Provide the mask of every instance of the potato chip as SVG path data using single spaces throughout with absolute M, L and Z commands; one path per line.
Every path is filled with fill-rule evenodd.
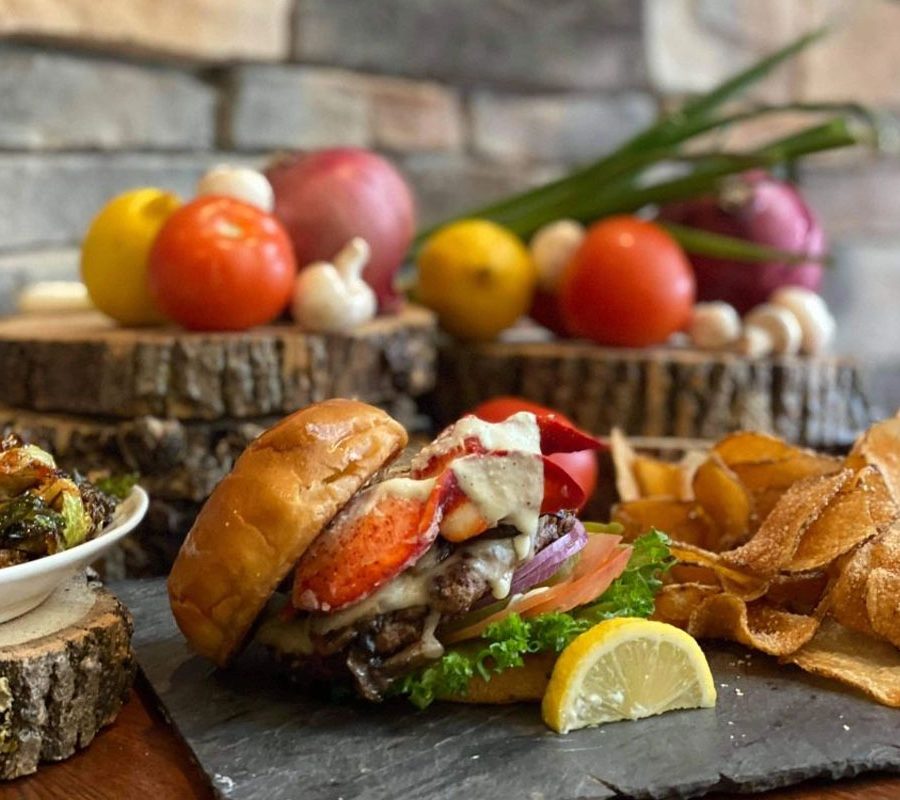
M 776 607 L 795 613 L 812 616 L 820 605 L 823 597 L 829 585 L 830 581 L 828 574 L 820 569 L 808 572 L 776 576 L 770 583 L 765 595 L 766 600 Z
M 738 642 L 771 655 L 782 656 L 795 652 L 813 637 L 818 626 L 818 621 L 812 617 L 794 614 L 772 607 L 763 600 L 748 603 L 731 594 L 722 593 L 710 596 L 701 602 L 690 615 L 687 627 L 688 633 L 699 638 L 722 638 Z
M 759 520 L 763 520 L 770 513 L 786 490 L 799 481 L 805 478 L 836 473 L 842 468 L 842 461 L 826 456 L 808 455 L 798 450 L 798 454 L 782 460 L 732 464 L 730 467 L 753 499 L 755 509 Z
M 677 541 L 702 545 L 710 536 L 712 531 L 709 521 L 703 512 L 694 503 L 667 498 L 643 498 L 627 502 L 619 503 L 612 510 L 612 520 L 621 523 L 624 528 L 623 536 L 627 540 L 633 540 L 653 527 L 660 529 Z
M 745 600 L 752 600 L 760 597 L 768 591 L 769 581 L 754 575 L 747 574 L 732 568 L 722 562 L 721 555 L 679 542 L 671 544 L 671 551 L 678 561 L 678 566 L 691 566 L 697 568 L 705 568 L 714 572 L 718 583 L 725 591 Z
M 750 496 L 734 472 L 727 467 L 718 455 L 714 453 L 699 466 L 693 476 L 692 487 L 694 497 L 713 523 L 713 539 L 706 542 L 707 548 L 713 551 L 728 550 L 741 544 L 750 536 L 753 517 L 753 504 Z
M 749 463 L 782 460 L 795 453 L 798 449 L 778 438 L 769 434 L 749 431 L 740 431 L 727 436 L 722 439 L 714 445 L 713 450 L 722 459 L 724 463 L 730 466 L 741 463 Z
M 817 612 L 819 616 L 829 614 L 844 626 L 869 635 L 874 635 L 874 631 L 869 621 L 865 600 L 866 594 L 866 583 L 871 570 L 870 563 L 873 548 L 863 545 L 839 560 L 831 569 L 839 574 L 828 590 Z
M 680 583 L 663 586 L 657 594 L 655 601 L 655 609 L 652 619 L 675 625 L 682 628 L 686 628 L 692 613 L 705 599 L 722 591 L 719 587 L 698 583 Z
M 636 454 L 622 431 L 618 428 L 613 428 L 610 434 L 609 441 L 610 452 L 615 472 L 615 480 L 617 493 L 621 502 L 628 502 L 641 498 L 641 491 L 633 470 L 633 464 Z
M 710 585 L 720 588 L 721 582 L 714 569 L 710 567 L 699 566 L 682 563 L 675 563 L 663 576 L 663 582 L 675 584 L 682 583 L 696 583 Z
M 882 568 L 873 569 L 867 581 L 866 606 L 870 622 L 876 634 L 900 648 L 900 573 L 899 566 L 895 561 L 894 569 Z
M 766 434 L 744 432 L 725 437 L 704 457 L 674 466 L 660 462 L 631 454 L 629 465 L 637 492 L 667 493 L 620 504 L 615 515 L 632 537 L 655 525 L 673 538 L 672 553 L 677 559 L 657 597 L 656 618 L 684 628 L 694 636 L 730 639 L 790 662 L 810 672 L 834 678 L 863 690 L 880 702 L 900 707 L 900 462 L 900 415 L 895 419 L 875 425 L 859 438 L 845 461 L 794 446 Z M 679 493 L 676 475 L 683 481 Z
M 841 460 L 791 445 L 771 435 L 753 432 L 740 432 L 726 437 L 713 446 L 713 451 L 738 477 L 753 499 L 756 512 L 760 520 L 765 518 L 780 498 L 781 494 L 794 483 L 802 478 L 837 472 L 842 466 Z
M 804 532 L 793 556 L 784 569 L 791 572 L 800 572 L 823 567 L 858 544 L 875 535 L 879 529 L 896 516 L 896 510 L 886 484 L 877 467 L 867 466 L 860 470 L 847 482 L 819 516 Z
M 795 653 L 790 654 L 783 659 L 800 667 L 808 672 L 835 679 L 861 690 L 879 702 L 892 707 L 900 707 L 900 650 L 887 643 L 848 629 L 833 620 L 827 619 L 822 622 L 813 638 Z
M 667 462 L 645 456 L 636 455 L 632 463 L 632 470 L 638 485 L 641 497 L 668 496 L 680 499 L 684 499 L 682 470 L 677 463 Z
M 820 468 L 835 471 L 841 467 L 841 460 L 815 451 L 790 444 L 779 438 L 772 435 L 758 432 L 743 431 L 726 436 L 713 446 L 713 451 L 730 467 L 740 464 L 769 463 L 790 460 L 805 460 L 812 464 L 818 464 Z
M 763 577 L 773 576 L 792 559 L 804 532 L 825 510 L 832 499 L 853 476 L 853 471 L 848 469 L 834 475 L 816 476 L 797 482 L 786 491 L 770 514 L 765 518 L 756 534 L 745 544 L 738 548 L 721 554 L 722 561 L 740 570 L 750 572 Z
M 881 471 L 896 504 L 900 507 L 900 415 L 873 425 L 856 440 L 847 461 L 848 466 L 858 468 L 866 464 L 877 466 Z
M 880 636 L 900 647 L 900 521 L 879 534 L 842 559 L 835 567 L 839 574 L 824 600 L 820 611 L 826 611 L 844 626 L 866 634 Z

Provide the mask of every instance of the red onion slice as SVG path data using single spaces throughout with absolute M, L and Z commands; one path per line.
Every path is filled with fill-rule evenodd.
M 554 541 L 517 569 L 512 576 L 510 595 L 523 593 L 532 587 L 549 579 L 558 569 L 563 562 L 580 551 L 588 543 L 588 536 L 581 522 L 576 520 L 570 532 Z
M 553 542 L 539 552 L 530 560 L 522 565 L 513 573 L 509 594 L 505 600 L 516 594 L 521 594 L 534 586 L 547 580 L 556 573 L 559 568 L 567 559 L 581 551 L 588 542 L 588 536 L 581 522 L 576 520 L 570 532 Z M 475 611 L 498 601 L 488 592 L 471 607 L 470 611 Z

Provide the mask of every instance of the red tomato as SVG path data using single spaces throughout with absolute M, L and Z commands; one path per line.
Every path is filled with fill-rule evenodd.
M 230 197 L 210 196 L 199 198 L 181 207 L 171 215 L 161 229 L 150 252 L 148 278 L 151 295 L 167 317 L 191 330 L 240 330 L 273 321 L 289 303 L 297 268 L 289 237 L 276 218 L 256 207 Z
M 597 453 L 591 449 L 572 453 L 555 453 L 546 457 L 571 475 L 584 491 L 585 503 L 589 500 L 597 485 L 598 473 Z M 537 415 L 552 413 L 567 423 L 572 424 L 569 419 L 555 410 L 521 398 L 510 396 L 499 396 L 478 405 L 471 413 L 479 418 L 489 422 L 499 422 L 520 411 L 529 411 Z M 583 507 L 583 503 L 576 511 Z
M 619 216 L 602 220 L 589 229 L 585 239 L 566 268 L 560 286 L 560 302 L 566 325 L 572 334 L 606 345 L 640 347 L 664 342 L 671 334 L 683 328 L 688 321 L 695 298 L 695 280 L 690 264 L 677 242 L 663 229 L 653 223 L 629 216 Z

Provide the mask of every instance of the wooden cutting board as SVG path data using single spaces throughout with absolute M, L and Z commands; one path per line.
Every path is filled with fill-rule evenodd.
M 438 704 L 420 713 L 403 701 L 374 705 L 305 695 L 286 683 L 263 651 L 250 651 L 225 673 L 191 654 L 171 619 L 163 580 L 121 582 L 115 586 L 136 617 L 135 645 L 140 665 L 164 704 L 166 712 L 219 792 L 233 800 L 379 800 L 386 797 L 507 799 L 638 798 L 693 797 L 716 791 L 755 792 L 816 777 L 834 779 L 870 771 L 900 772 L 900 713 L 768 658 L 735 646 L 714 645 L 707 648 L 719 695 L 717 708 L 672 713 L 632 723 L 615 723 L 558 737 L 543 726 L 535 704 L 481 707 Z
M 172 328 L 121 328 L 99 313 L 18 316 L 0 320 L 0 404 L 24 409 L 129 418 L 145 414 L 183 419 L 249 418 L 285 414 L 311 402 L 334 396 L 353 396 L 375 403 L 389 403 L 399 397 L 416 397 L 433 386 L 435 359 L 435 318 L 425 309 L 409 306 L 396 315 L 380 317 L 346 334 L 304 334 L 290 324 L 261 327 L 244 332 L 198 333 Z

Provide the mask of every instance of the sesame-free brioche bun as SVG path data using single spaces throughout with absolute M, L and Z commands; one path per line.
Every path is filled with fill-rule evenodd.
M 197 652 L 224 666 L 240 648 L 261 610 L 311 542 L 358 490 L 407 446 L 407 434 L 403 427 L 383 411 L 361 402 L 335 399 L 308 406 L 283 419 L 252 442 L 205 503 L 180 550 L 167 582 L 172 612 L 183 634 Z
M 556 652 L 524 655 L 524 664 L 519 667 L 513 667 L 493 676 L 487 681 L 477 675 L 471 679 L 465 694 L 441 694 L 440 699 L 452 702 L 475 704 L 505 704 L 521 702 L 541 702 L 558 656 Z

